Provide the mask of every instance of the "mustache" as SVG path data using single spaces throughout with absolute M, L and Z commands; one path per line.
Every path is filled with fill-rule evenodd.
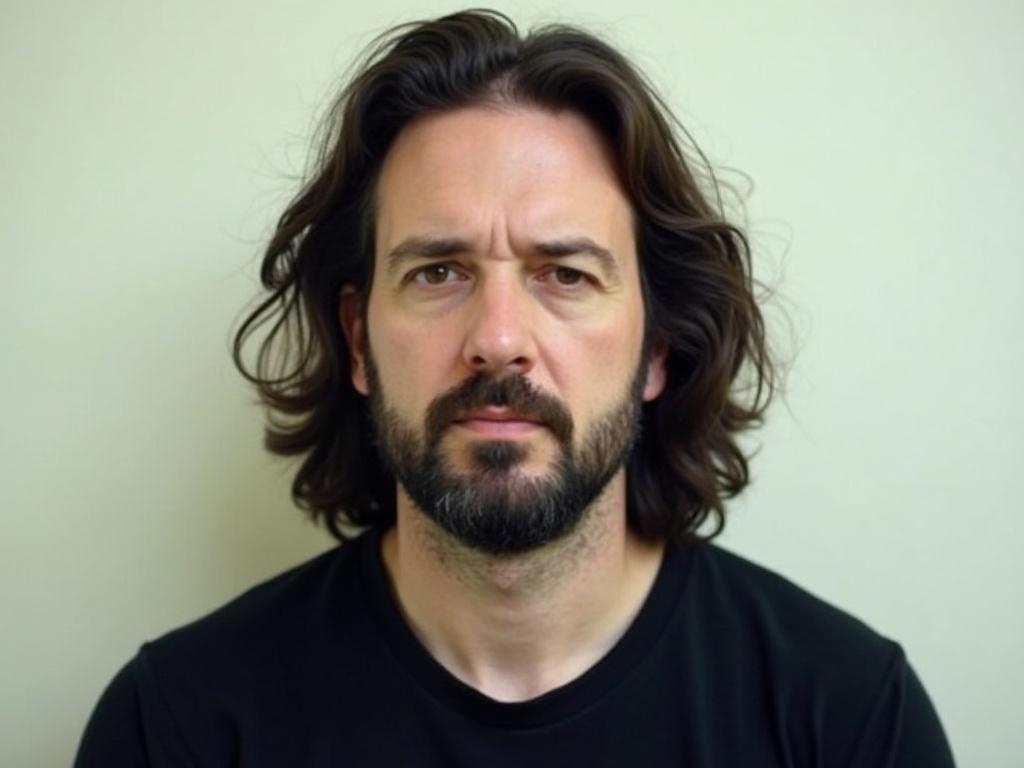
M 445 428 L 467 412 L 489 406 L 506 407 L 549 428 L 560 442 L 566 445 L 571 443 L 573 424 L 569 410 L 560 400 L 540 390 L 524 376 L 517 374 L 496 378 L 482 374 L 476 374 L 433 400 L 427 410 L 425 424 L 428 440 L 432 443 L 438 442 Z

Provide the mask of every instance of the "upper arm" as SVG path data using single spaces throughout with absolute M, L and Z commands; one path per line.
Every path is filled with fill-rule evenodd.
M 73 768 L 194 768 L 197 762 L 185 745 L 149 662 L 145 645 L 140 652 L 119 671 L 105 689 L 91 715 L 80 742 Z
M 74 768 L 148 768 L 152 765 L 147 756 L 137 681 L 136 668 L 137 657 L 122 668 L 104 690 L 89 719 L 82 737 L 74 763 Z
M 954 768 L 954 762 L 950 746 L 936 711 L 918 676 L 900 651 L 880 692 L 874 708 L 864 725 L 853 756 L 848 765 L 852 768 L 899 768 L 903 766 L 928 766 L 932 768 Z

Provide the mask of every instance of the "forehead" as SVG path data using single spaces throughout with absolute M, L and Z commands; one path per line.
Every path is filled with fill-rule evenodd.
M 379 255 L 409 236 L 464 238 L 486 248 L 501 240 L 515 247 L 540 240 L 562 237 L 588 237 L 624 259 L 633 255 L 633 213 L 617 174 L 614 158 L 603 136 L 583 117 L 572 111 L 554 112 L 538 108 L 473 106 L 416 119 L 398 134 L 382 166 L 376 193 L 376 251 Z

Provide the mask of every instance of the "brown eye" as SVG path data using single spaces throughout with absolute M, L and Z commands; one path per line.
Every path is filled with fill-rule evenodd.
M 583 273 L 577 270 L 566 267 L 557 267 L 555 270 L 555 277 L 557 282 L 561 285 L 569 286 L 578 284 L 584 277 Z
M 446 283 L 453 272 L 450 267 L 444 264 L 435 264 L 424 267 L 418 271 L 417 276 L 424 282 L 431 285 L 440 285 Z

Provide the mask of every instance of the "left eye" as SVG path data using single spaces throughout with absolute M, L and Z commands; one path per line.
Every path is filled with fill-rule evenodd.
M 553 271 L 557 282 L 563 285 L 576 285 L 584 279 L 584 274 L 577 270 L 565 267 L 558 267 Z
M 587 274 L 571 267 L 557 266 L 541 274 L 543 280 L 553 279 L 560 287 L 570 288 L 578 286 L 587 281 Z

